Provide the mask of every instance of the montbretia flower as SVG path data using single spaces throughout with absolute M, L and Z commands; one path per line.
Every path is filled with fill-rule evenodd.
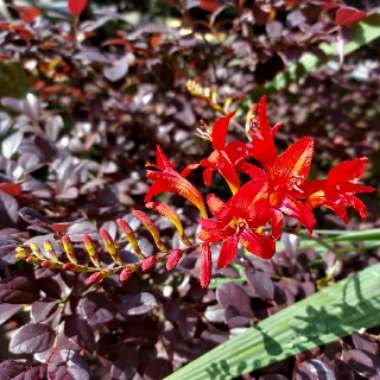
M 239 142 L 232 142 L 227 145 L 226 140 L 229 124 L 235 113 L 234 112 L 220 118 L 214 123 L 210 137 L 212 145 L 214 149 L 212 153 L 207 158 L 200 161 L 199 165 L 205 168 L 203 175 L 206 186 L 210 186 L 211 184 L 214 171 L 218 171 L 221 176 L 225 179 L 232 193 L 235 194 L 240 186 L 240 180 L 235 167 L 239 159 L 243 158 L 243 155 L 240 156 L 238 148 L 245 147 Z
M 311 233 L 315 226 L 316 222 L 311 208 L 301 200 L 306 196 L 302 188 L 303 183 L 305 182 L 309 172 L 312 160 L 314 143 L 312 137 L 304 137 L 286 149 L 274 162 L 266 175 L 268 182 L 268 198 L 271 209 L 272 235 L 276 239 L 280 237 L 282 230 L 284 215 L 292 217 L 299 221 Z
M 364 174 L 365 166 L 368 160 L 364 157 L 342 162 L 330 170 L 326 180 L 307 181 L 303 186 L 303 190 L 308 195 L 307 202 L 312 207 L 325 206 L 331 209 L 347 224 L 349 220 L 345 207 L 350 206 L 356 210 L 362 218 L 368 217 L 367 211 L 363 202 L 353 194 L 358 193 L 374 192 L 376 188 L 359 184 L 358 182 Z
M 213 243 L 222 242 L 222 245 L 218 260 L 218 267 L 221 268 L 228 266 L 233 260 L 236 255 L 239 243 L 250 252 L 263 259 L 269 259 L 275 254 L 275 242 L 271 237 L 262 233 L 263 226 L 270 220 L 270 206 L 267 198 L 268 190 L 268 185 L 265 179 L 260 180 L 251 181 L 241 187 L 236 194 L 231 197 L 226 203 L 214 196 L 208 197 L 208 205 L 214 217 L 211 219 L 202 219 L 200 222 L 202 228 L 199 234 L 199 238 L 206 243 Z
M 272 166 L 278 157 L 274 140 L 276 134 L 282 123 L 277 123 L 271 128 L 267 115 L 266 106 L 266 97 L 262 96 L 258 104 L 257 111 L 258 117 L 255 119 L 254 126 L 249 132 L 252 140 L 248 145 L 248 149 L 249 155 L 255 159 L 267 170 Z
M 158 169 L 157 171 L 148 170 L 146 176 L 154 182 L 149 189 L 145 197 L 145 202 L 150 202 L 153 196 L 155 196 L 164 192 L 171 192 L 179 194 L 198 208 L 202 217 L 207 217 L 207 211 L 201 194 L 185 177 L 175 170 L 173 163 L 168 159 L 160 147 L 157 145 L 156 152 L 156 164 L 147 163 L 147 167 Z

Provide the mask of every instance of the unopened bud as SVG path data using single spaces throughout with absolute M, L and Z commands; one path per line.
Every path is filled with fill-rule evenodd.
M 22 247 L 16 247 L 15 252 L 16 250 L 16 259 L 19 260 L 25 260 L 28 256 L 24 248 Z
M 97 284 L 101 282 L 104 278 L 104 274 L 101 272 L 95 272 L 97 273 L 93 273 L 86 281 L 86 285 L 89 286 Z
M 133 270 L 129 267 L 125 267 L 121 272 L 119 278 L 121 282 L 126 282 L 133 274 Z
M 131 227 L 130 226 L 124 219 L 120 218 L 116 222 L 119 227 L 121 230 L 125 238 L 127 239 L 133 250 L 136 254 L 137 256 L 142 257 L 143 255 L 141 250 L 139 246 L 135 235 Z
M 154 267 L 156 265 L 157 261 L 157 260 L 155 256 L 151 256 L 142 261 L 142 271 L 144 272 L 148 271 Z
M 74 248 L 70 239 L 68 236 L 69 235 L 64 235 L 61 241 L 62 241 L 63 248 L 67 258 L 71 263 L 76 264 L 77 264 L 77 257 L 76 259 Z
M 43 260 L 40 265 L 44 268 L 49 268 L 53 267 L 53 262 L 49 260 Z
M 94 266 L 98 267 L 100 266 L 98 258 L 96 252 L 96 247 L 94 242 L 90 236 L 91 235 L 86 234 L 84 235 L 83 236 L 83 241 L 85 249 L 89 256 L 91 261 L 94 265 Z
M 62 265 L 64 266 L 62 267 L 64 271 L 71 271 L 76 269 L 77 267 L 78 266 L 72 263 L 66 263 Z
M 172 271 L 175 268 L 182 257 L 183 253 L 183 251 L 179 249 L 176 249 L 172 251 L 169 256 L 166 263 L 166 268 L 168 271 Z
M 42 254 L 40 249 L 38 245 L 36 243 L 32 243 L 30 244 L 30 248 L 31 250 L 33 255 L 34 255 L 38 258 L 42 260 L 46 259 L 45 258 Z
M 105 248 L 110 255 L 114 262 L 118 265 L 122 265 L 122 262 L 117 252 L 117 248 L 115 243 L 109 233 L 105 228 L 100 228 L 99 233 L 100 237 L 104 244 Z
M 57 257 L 53 244 L 48 240 L 46 240 L 43 245 L 45 251 L 52 260 L 57 261 Z

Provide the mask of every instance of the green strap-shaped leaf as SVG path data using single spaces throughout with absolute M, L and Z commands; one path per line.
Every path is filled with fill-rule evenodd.
M 205 354 L 166 378 L 168 380 L 182 380 L 186 379 L 197 380 L 215 380 L 230 379 L 239 375 L 261 368 L 317 346 L 323 345 L 350 334 L 362 328 L 368 328 L 380 325 L 380 264 L 376 264 L 328 288 L 323 289 L 317 293 L 277 313 Z
M 276 92 L 285 88 L 298 79 L 309 74 L 321 66 L 329 61 L 334 60 L 338 61 L 337 49 L 335 44 L 325 43 L 320 43 L 319 48 L 325 57 L 318 56 L 311 53 L 307 53 L 303 54 L 299 61 L 278 74 L 275 78 L 264 85 L 253 90 L 248 99 L 244 100 L 237 108 L 247 109 L 253 101 L 257 101 L 261 95 Z M 352 36 L 350 41 L 345 44 L 344 49 L 344 55 L 348 55 L 363 46 L 380 37 L 380 11 L 377 11 L 363 20 L 352 28 Z

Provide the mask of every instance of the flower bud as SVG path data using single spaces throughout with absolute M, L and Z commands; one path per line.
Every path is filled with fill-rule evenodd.
M 28 256 L 24 248 L 22 247 L 16 247 L 15 252 L 16 250 L 16 259 L 21 261 L 26 259 Z
M 133 270 L 129 267 L 125 267 L 121 272 L 119 278 L 121 282 L 126 282 L 133 274 Z
M 61 241 L 63 246 L 63 248 L 67 258 L 71 263 L 76 264 L 77 264 L 77 257 L 76 259 L 74 248 L 70 239 L 68 235 L 64 235 Z
M 86 281 L 86 285 L 88 286 L 91 286 L 100 283 L 104 278 L 104 274 L 101 272 L 96 272 L 92 274 L 91 275 Z
M 72 271 L 76 269 L 77 267 L 78 266 L 72 263 L 66 263 L 62 265 L 64 266 L 62 267 L 64 271 Z
M 130 226 L 124 219 L 120 218 L 116 222 L 119 227 L 121 230 L 124 236 L 128 241 L 136 255 L 142 258 L 143 256 L 142 252 L 139 246 L 135 235 L 133 231 Z
M 210 246 L 206 243 L 202 243 L 201 246 L 200 270 L 200 283 L 202 288 L 207 288 L 210 282 L 212 273 L 212 264 L 211 251 Z
M 157 258 L 155 256 L 151 256 L 142 261 L 142 271 L 144 272 L 148 271 L 153 268 L 156 264 L 157 262 Z
M 177 265 L 181 258 L 183 254 L 183 251 L 179 249 L 176 249 L 172 251 L 169 256 L 166 263 L 166 268 L 168 271 L 172 271 Z
M 117 247 L 114 241 L 107 230 L 104 228 L 100 228 L 99 233 L 100 237 L 105 247 L 105 248 L 110 255 L 112 259 L 117 265 L 121 265 L 123 264 L 117 252 Z
M 83 241 L 85 249 L 89 256 L 91 261 L 95 267 L 99 267 L 100 266 L 98 257 L 96 253 L 96 247 L 94 242 L 90 236 L 91 235 L 86 234 L 84 235 L 83 236 Z
M 43 244 L 44 249 L 47 254 L 48 254 L 49 258 L 55 261 L 59 260 L 57 258 L 57 256 L 53 245 L 50 240 L 46 240 Z

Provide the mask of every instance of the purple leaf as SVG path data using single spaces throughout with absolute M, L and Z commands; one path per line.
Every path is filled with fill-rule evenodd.
M 0 282 L 0 303 L 21 304 L 27 304 L 35 302 L 39 297 L 38 290 L 35 286 L 33 282 L 29 278 L 25 277 L 18 276 L 18 277 L 9 278 L 5 279 Z
M 18 218 L 18 204 L 15 198 L 8 194 L 2 191 L 0 191 L 0 224 L 5 225 L 13 224 L 17 222 Z
M 30 363 L 12 360 L 4 360 L 0 365 L 0 380 L 29 380 L 40 379 L 44 378 L 45 370 L 44 366 L 40 363 Z
M 119 305 L 119 309 L 121 313 L 127 316 L 133 316 L 146 314 L 158 306 L 156 299 L 152 294 L 145 292 L 141 292 L 143 293 L 139 293 L 123 295 L 120 297 L 121 301 Z
M 377 354 L 379 346 L 379 345 L 376 340 L 367 335 L 354 332 L 352 336 L 352 338 L 355 348 L 364 351 L 374 354 Z
M 89 293 L 86 297 L 81 299 L 78 306 L 78 311 L 83 318 L 88 321 L 89 324 L 94 327 L 105 324 L 111 321 L 115 318 L 114 313 L 113 306 L 110 301 L 105 295 L 96 293 Z
M 1 303 L 0 306 L 0 324 L 2 324 L 10 318 L 20 310 L 22 306 L 13 304 Z
M 11 339 L 9 349 L 12 353 L 17 354 L 28 354 L 44 352 L 51 347 L 54 341 L 54 337 L 55 335 L 52 329 L 48 326 L 43 324 L 38 324 L 30 323 L 25 325 L 18 329 Z
M 241 316 L 251 318 L 253 317 L 253 311 L 252 313 L 250 298 L 241 286 L 233 283 L 228 283 L 230 284 L 225 284 L 219 287 L 216 292 L 216 297 L 220 305 L 222 305 L 225 310 L 232 309 L 236 312 L 236 316 Z
M 252 288 L 259 298 L 266 299 L 274 299 L 274 285 L 269 275 L 261 271 L 256 271 L 246 270 L 246 275 L 248 283 Z
M 342 360 L 348 364 L 355 372 L 362 376 L 366 378 L 370 378 L 375 376 L 380 377 L 380 359 L 376 356 L 370 353 L 369 353 L 355 349 L 343 352 Z
M 21 144 L 23 140 L 23 133 L 21 132 L 16 132 L 5 139 L 2 143 L 2 148 L 1 146 L 3 156 L 7 158 L 7 159 L 11 159 L 14 154 L 18 151 Z
M 32 304 L 31 317 L 33 321 L 33 322 L 37 323 L 41 322 L 45 322 L 51 318 L 54 315 L 58 308 L 58 304 L 57 301 L 38 301 Z
M 49 380 L 89 380 L 89 375 L 87 369 L 83 361 L 79 355 L 75 352 L 71 350 L 55 350 L 49 359 L 48 364 L 48 376 Z
M 76 315 L 71 315 L 66 318 L 64 326 L 64 334 L 66 338 L 67 338 L 79 348 L 85 348 L 90 350 L 94 349 L 95 342 L 94 335 L 93 331 L 86 320 L 82 319 Z

